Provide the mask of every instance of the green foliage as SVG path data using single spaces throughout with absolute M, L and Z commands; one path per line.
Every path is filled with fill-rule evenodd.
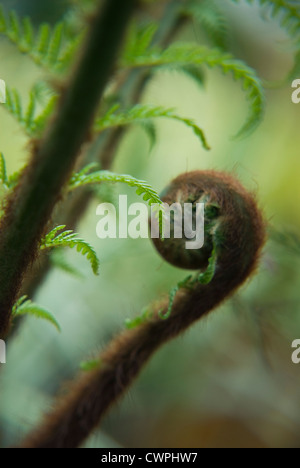
M 136 192 L 138 195 L 143 196 L 143 200 L 147 202 L 150 206 L 154 204 L 162 205 L 162 201 L 157 193 L 147 182 L 136 179 L 129 175 L 122 175 L 118 174 L 108 171 L 99 171 L 88 173 L 92 166 L 89 165 L 80 172 L 72 176 L 69 186 L 70 191 L 83 186 L 89 185 L 93 185 L 98 184 L 103 182 L 118 183 L 123 183 L 129 186 L 137 189 Z
M 176 113 L 174 109 L 167 109 L 160 106 L 137 105 L 126 111 L 121 111 L 114 106 L 105 116 L 97 120 L 95 127 L 97 131 L 100 131 L 109 128 L 124 126 L 132 124 L 139 124 L 144 126 L 148 131 L 148 135 L 150 130 L 151 145 L 155 144 L 155 129 L 153 130 L 151 126 L 152 119 L 162 118 L 166 118 L 179 121 L 193 130 L 193 131 L 200 140 L 204 148 L 208 150 L 210 149 L 205 137 L 203 130 L 197 126 L 193 120 L 181 117 Z
M 14 43 L 21 52 L 26 54 L 33 59 L 35 63 L 52 71 L 59 71 L 64 69 L 69 65 L 71 56 L 73 56 L 78 45 L 78 37 L 72 40 L 66 37 L 63 23 L 58 23 L 53 27 L 45 23 L 40 25 L 36 33 L 30 18 L 27 17 L 20 19 L 14 11 L 11 11 L 8 16 L 4 14 L 3 9 L 0 4 L 0 33 L 6 36 L 10 41 Z
M 59 231 L 65 229 L 66 225 L 61 225 L 56 227 L 52 230 L 42 239 L 40 247 L 41 250 L 50 249 L 58 247 L 67 247 L 72 248 L 76 247 L 77 251 L 79 252 L 88 259 L 91 265 L 93 271 L 96 276 L 99 272 L 99 261 L 96 253 L 92 246 L 82 239 L 77 237 L 78 234 L 75 233 L 71 230 L 63 231 L 62 233 L 58 234 Z
M 300 4 L 298 0 L 256 0 L 272 18 L 279 20 L 280 25 L 290 36 L 295 44 L 295 49 L 294 66 L 288 76 L 287 81 L 299 76 L 300 66 Z M 255 4 L 255 0 L 244 0 L 250 4 Z M 231 0 L 236 3 L 240 3 L 241 0 Z
M 38 101 L 39 97 L 38 92 L 38 88 L 34 87 L 31 91 L 29 97 L 29 101 L 27 107 L 24 112 L 20 93 L 15 89 L 11 89 L 7 86 L 6 95 L 6 100 L 5 107 L 19 123 L 24 129 L 27 135 L 31 137 L 40 135 L 46 126 L 47 122 L 53 111 L 57 100 L 57 96 L 53 94 L 49 97 L 42 110 L 38 111 L 39 104 Z
M 279 20 L 281 27 L 285 29 L 294 40 L 296 36 L 300 37 L 300 5 L 298 0 L 245 0 L 248 4 L 253 4 L 257 1 L 261 6 L 266 8 L 266 10 L 270 12 L 272 18 L 276 18 Z M 240 3 L 241 0 L 231 0 L 236 3 Z
M 182 281 L 177 284 L 174 288 L 172 288 L 169 294 L 169 305 L 166 313 L 164 315 L 161 311 L 160 316 L 164 321 L 170 317 L 175 299 L 176 296 L 179 290 L 184 289 L 192 289 L 198 283 L 205 285 L 209 284 L 212 280 L 214 276 L 216 271 L 217 261 L 217 251 L 215 243 L 210 257 L 208 261 L 208 265 L 206 270 L 198 274 L 194 277 L 191 275 L 186 278 Z
M 138 24 L 135 20 L 131 26 L 127 38 L 126 45 L 124 51 L 124 56 L 129 58 L 139 56 L 144 54 L 150 46 L 154 38 L 154 36 L 159 26 L 155 23 L 152 23 L 144 25 Z
M 147 308 L 143 310 L 141 314 L 136 317 L 132 318 L 134 319 L 129 319 L 129 318 L 125 320 L 125 325 L 127 329 L 132 329 L 137 327 L 144 323 L 152 317 L 152 312 L 147 309 Z
M 3 153 L 0 152 L 0 187 L 4 188 L 5 190 L 9 190 L 13 188 L 16 185 L 23 170 L 23 168 L 17 171 L 10 175 L 7 175 L 6 162 Z
M 228 50 L 229 36 L 228 25 L 223 13 L 216 2 L 213 0 L 204 0 L 200 1 L 196 0 L 192 0 L 182 7 L 182 12 L 185 16 L 190 17 L 196 20 L 210 40 L 212 45 L 224 50 Z
M 51 313 L 45 309 L 31 301 L 27 299 L 27 296 L 22 296 L 15 304 L 13 308 L 12 313 L 13 317 L 27 315 L 31 315 L 36 317 L 47 321 L 54 325 L 57 330 L 60 331 L 60 327 L 58 323 Z
M 236 60 L 231 54 L 224 53 L 217 49 L 211 49 L 204 47 L 195 46 L 194 44 L 175 44 L 164 50 L 150 49 L 142 56 L 128 58 L 124 57 L 122 64 L 125 67 L 137 68 L 142 67 L 155 67 L 165 65 L 204 65 L 211 67 L 220 67 L 225 74 L 231 72 L 235 80 L 241 81 L 248 100 L 250 105 L 250 113 L 246 122 L 237 134 L 237 137 L 242 137 L 252 132 L 258 125 L 262 119 L 264 114 L 265 104 L 264 94 L 261 82 L 257 76 L 255 71 L 240 60 Z
M 80 364 L 80 368 L 82 371 L 89 372 L 93 370 L 98 369 L 101 367 L 102 363 L 100 359 L 93 359 L 95 360 L 82 361 Z

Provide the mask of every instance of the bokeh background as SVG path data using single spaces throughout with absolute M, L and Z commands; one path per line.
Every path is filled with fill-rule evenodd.
M 279 241 L 270 240 L 266 246 L 259 273 L 238 294 L 179 339 L 169 344 L 157 353 L 124 398 L 108 415 L 101 427 L 86 443 L 86 447 L 182 447 L 298 447 L 300 427 L 300 367 L 291 362 L 292 340 L 300 339 L 299 256 L 300 157 L 300 107 L 291 102 L 291 82 L 266 90 L 267 109 L 264 121 L 252 136 L 237 142 L 232 138 L 245 119 L 248 109 L 239 84 L 215 70 L 206 70 L 203 88 L 177 72 L 159 72 L 153 77 L 143 96 L 143 102 L 176 108 L 181 115 L 192 118 L 204 129 L 213 150 L 206 152 L 192 132 L 179 123 L 162 120 L 157 123 L 158 142 L 150 152 L 147 137 L 141 129 L 130 129 L 122 141 L 113 170 L 149 181 L 158 192 L 175 176 L 188 170 L 211 168 L 233 172 L 251 190 L 255 192 L 271 229 L 285 234 Z M 152 300 L 165 293 L 187 274 L 169 266 L 158 257 L 149 240 L 99 240 L 96 235 L 96 209 L 99 199 L 95 198 L 77 231 L 95 247 L 101 261 L 100 277 L 93 277 L 87 262 L 74 252 L 66 253 L 68 260 L 82 273 L 78 279 L 54 267 L 34 299 L 55 315 L 63 330 L 60 334 L 46 322 L 27 318 L 8 345 L 6 365 L 1 365 L 0 396 L 0 442 L 2 446 L 14 444 L 39 421 L 43 413 L 52 406 L 54 396 L 64 381 L 71 379 L 78 370 L 81 361 L 95 356 L 122 327 L 126 318 L 135 316 Z M 279 81 L 286 77 L 293 64 L 291 41 L 276 21 L 263 17 L 259 7 L 223 0 L 220 4 L 228 22 L 231 34 L 231 50 L 255 69 L 264 80 Z M 20 91 L 26 101 L 30 86 L 45 74 L 5 39 L 0 37 L 0 78 Z M 28 141 L 17 124 L 4 108 L 0 107 L 0 149 L 5 155 L 10 173 L 22 166 L 28 159 Z M 65 1 L 8 0 L 0 2 L 7 8 L 13 8 L 23 15 L 30 15 L 36 24 L 43 21 L 54 22 L 66 14 L 70 5 Z M 179 39 L 202 43 L 205 39 L 199 26 L 195 23 L 181 31 Z M 133 201 L 139 201 L 134 191 L 115 185 L 110 191 L 110 197 L 117 199 L 119 193 L 127 193 Z

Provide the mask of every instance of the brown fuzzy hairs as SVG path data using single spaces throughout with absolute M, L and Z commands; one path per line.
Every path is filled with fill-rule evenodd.
M 126 331 L 113 340 L 101 356 L 101 367 L 82 376 L 70 386 L 69 394 L 56 403 L 53 412 L 46 416 L 40 427 L 27 437 L 22 446 L 26 448 L 74 448 L 79 446 L 99 423 L 102 417 L 107 411 L 123 394 L 155 351 L 166 342 L 176 337 L 197 320 L 203 317 L 236 291 L 250 276 L 257 267 L 265 237 L 265 223 L 253 196 L 246 191 L 236 179 L 225 173 L 210 171 L 194 171 L 180 176 L 171 183 L 163 200 L 169 203 L 178 199 L 178 192 L 187 200 L 194 199 L 205 193 L 210 201 L 219 207 L 219 217 L 222 234 L 222 242 L 218 249 L 218 257 L 216 274 L 208 285 L 197 284 L 192 290 L 182 290 L 177 294 L 170 317 L 166 320 L 161 319 L 160 311 L 166 311 L 168 307 L 167 299 L 153 305 L 154 314 L 149 320 L 134 329 Z M 203 267 L 205 261 L 200 261 L 199 269 Z

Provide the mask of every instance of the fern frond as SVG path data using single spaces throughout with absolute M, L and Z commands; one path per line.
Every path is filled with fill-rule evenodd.
M 69 189 L 71 191 L 77 188 L 88 185 L 93 185 L 104 182 L 117 183 L 123 183 L 131 187 L 136 188 L 136 193 L 141 196 L 143 196 L 143 200 L 147 202 L 150 205 L 157 204 L 161 206 L 162 202 L 158 194 L 147 182 L 136 179 L 129 175 L 122 175 L 110 172 L 111 171 L 97 171 L 89 174 L 85 173 L 74 174 L 70 180 Z
M 131 26 L 127 37 L 123 54 L 126 58 L 130 60 L 130 58 L 142 55 L 146 52 L 150 45 L 158 28 L 158 25 L 154 23 L 147 24 L 145 25 L 141 25 L 134 21 Z
M 131 60 L 123 59 L 122 65 L 125 67 L 139 68 L 140 67 L 158 67 L 162 65 L 187 65 L 191 64 L 196 65 L 206 65 L 209 67 L 220 67 L 224 73 L 232 73 L 235 80 L 241 81 L 248 100 L 250 104 L 250 113 L 245 123 L 236 136 L 237 137 L 245 136 L 253 131 L 258 125 L 263 118 L 265 106 L 265 100 L 262 85 L 254 70 L 241 61 L 234 59 L 232 55 L 223 53 L 219 50 L 196 46 L 192 44 L 175 44 L 164 50 L 160 51 L 156 49 L 149 50 L 145 55 L 137 57 L 132 57 Z
M 160 106 L 155 107 L 147 105 L 137 105 L 127 111 L 123 111 L 111 112 L 111 111 L 102 118 L 96 121 L 95 128 L 97 131 L 101 131 L 105 129 L 133 124 L 137 124 L 146 125 L 154 119 L 161 118 L 166 118 L 176 120 L 184 124 L 193 130 L 196 135 L 200 140 L 204 148 L 208 150 L 210 149 L 205 136 L 203 130 L 190 119 L 184 118 L 177 114 L 174 109 L 167 109 Z M 153 128 L 148 126 L 147 130 L 152 132 L 149 136 L 156 137 L 153 133 Z
M 42 307 L 28 299 L 27 300 L 27 296 L 22 296 L 15 304 L 13 307 L 12 312 L 13 317 L 24 315 L 31 315 L 49 322 L 59 331 L 61 331 L 59 324 L 51 313 Z
M 201 1 L 193 0 L 183 6 L 182 11 L 184 15 L 195 19 L 210 40 L 213 46 L 215 46 L 222 50 L 228 50 L 229 36 L 228 24 L 223 13 L 214 0 L 203 0 Z
M 11 89 L 7 86 L 6 93 L 6 102 L 4 106 L 20 124 L 23 128 L 29 137 L 38 136 L 43 131 L 49 118 L 53 111 L 57 100 L 57 96 L 53 94 L 44 105 L 44 107 L 38 114 L 37 110 L 38 104 L 37 92 L 35 87 L 30 91 L 28 104 L 26 110 L 23 111 L 22 99 L 19 93 L 16 89 Z
M 65 68 L 69 63 L 71 55 L 74 56 L 75 51 L 78 46 L 78 37 L 71 39 L 67 38 L 64 29 L 64 23 L 58 23 L 53 27 L 45 23 L 40 25 L 36 33 L 30 18 L 27 17 L 20 19 L 17 14 L 13 11 L 6 15 L 3 10 L 0 4 L 0 33 L 6 36 L 9 40 L 15 44 L 21 53 L 25 53 L 37 64 L 44 67 L 48 70 L 55 71 L 59 71 Z
M 10 189 L 14 188 L 17 184 L 22 174 L 25 169 L 25 167 L 22 167 L 10 175 L 8 176 L 7 183 L 7 187 Z
M 270 14 L 270 17 L 278 20 L 280 25 L 287 33 L 295 43 L 294 66 L 293 68 L 284 81 L 289 81 L 297 77 L 300 69 L 300 4 L 298 0 L 244 0 L 251 5 L 257 3 L 264 8 L 265 12 Z M 235 3 L 240 3 L 241 0 L 231 0 Z
M 268 11 L 273 18 L 278 19 L 280 24 L 282 28 L 286 30 L 289 35 L 294 39 L 300 36 L 300 5 L 298 0 L 245 0 L 247 3 L 252 4 L 258 3 Z M 236 3 L 240 3 L 242 0 L 231 0 Z
M 59 231 L 65 229 L 66 225 L 61 225 L 56 227 L 45 236 L 42 240 L 40 246 L 40 250 L 51 249 L 57 247 L 67 247 L 72 248 L 76 247 L 77 252 L 81 253 L 84 256 L 89 260 L 93 271 L 96 276 L 99 272 L 99 261 L 96 253 L 92 246 L 84 240 L 77 237 L 79 235 L 71 230 L 64 231 L 59 234 Z

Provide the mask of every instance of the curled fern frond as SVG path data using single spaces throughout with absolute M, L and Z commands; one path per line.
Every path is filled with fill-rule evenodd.
M 222 11 L 214 0 L 201 0 L 203 1 L 192 0 L 183 6 L 182 11 L 183 15 L 195 19 L 210 40 L 213 46 L 215 46 L 222 50 L 228 50 L 229 36 L 228 24 Z
M 108 171 L 99 171 L 90 173 L 82 172 L 73 175 L 70 181 L 69 188 L 70 191 L 83 186 L 89 185 L 93 185 L 104 182 L 117 183 L 123 183 L 131 187 L 136 188 L 136 194 L 143 196 L 144 201 L 148 202 L 150 206 L 154 204 L 162 205 L 162 202 L 158 194 L 147 182 L 136 179 L 129 175 L 124 175 L 118 174 Z
M 23 296 L 14 304 L 12 312 L 13 317 L 25 315 L 31 315 L 49 322 L 59 331 L 61 331 L 59 324 L 51 313 L 42 307 L 28 299 L 27 300 L 27 296 Z
M 72 39 L 67 38 L 64 29 L 64 24 L 60 22 L 53 27 L 45 23 L 40 25 L 36 33 L 30 18 L 27 17 L 20 19 L 17 14 L 12 10 L 7 16 L 0 4 L 0 33 L 6 36 L 12 42 L 16 45 L 20 52 L 25 53 L 36 63 L 52 71 L 58 71 L 65 67 L 69 62 L 70 55 L 74 53 L 78 45 L 78 38 Z
M 91 245 L 84 240 L 77 237 L 79 235 L 71 230 L 64 231 L 59 234 L 59 231 L 62 231 L 67 226 L 61 225 L 56 227 L 47 234 L 42 240 L 40 246 L 40 250 L 51 249 L 57 247 L 67 247 L 72 248 L 76 247 L 77 251 L 87 258 L 91 265 L 93 271 L 95 275 L 99 275 L 99 260 L 95 251 Z
M 53 94 L 49 97 L 42 110 L 37 111 L 38 106 L 38 98 L 37 91 L 35 87 L 30 91 L 27 107 L 24 112 L 21 96 L 16 89 L 11 89 L 7 86 L 6 95 L 6 102 L 4 106 L 20 124 L 23 128 L 28 136 L 38 136 L 44 129 L 48 120 L 54 109 L 57 100 L 57 96 Z
M 224 73 L 232 73 L 235 80 L 241 81 L 248 100 L 250 104 L 250 113 L 245 123 L 236 136 L 241 137 L 253 132 L 263 118 L 265 106 L 265 99 L 262 84 L 255 71 L 243 62 L 234 58 L 231 54 L 224 53 L 219 50 L 196 46 L 193 44 L 175 44 L 166 49 L 161 51 L 156 49 L 148 50 L 145 55 L 137 57 L 132 57 L 131 60 L 124 58 L 122 64 L 125 67 L 139 68 L 140 67 L 159 67 L 163 65 L 187 65 L 191 64 L 196 65 L 206 65 L 209 67 L 220 67 Z
M 151 120 L 159 118 L 166 118 L 179 121 L 192 129 L 201 142 L 204 148 L 208 150 L 210 149 L 203 131 L 193 120 L 179 116 L 174 109 L 167 109 L 161 106 L 137 105 L 127 111 L 123 111 L 117 110 L 113 112 L 109 111 L 103 118 L 96 120 L 95 129 L 99 131 L 109 128 L 124 126 L 134 124 L 144 125 L 149 132 L 150 129 L 150 137 L 152 134 L 152 139 L 155 138 L 155 132 L 153 135 L 153 129 L 151 126 Z

